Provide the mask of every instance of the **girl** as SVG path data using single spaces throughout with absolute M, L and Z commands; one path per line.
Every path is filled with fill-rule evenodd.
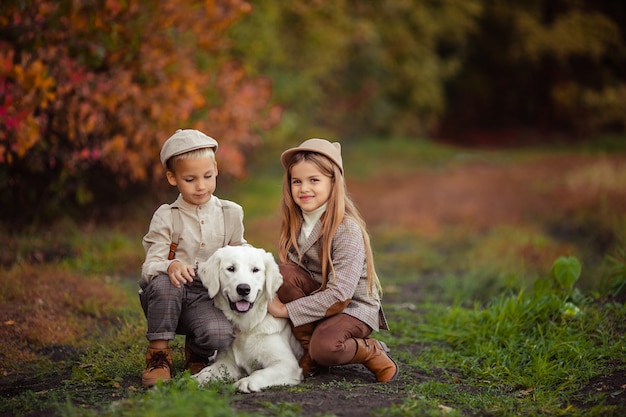
M 299 362 L 305 377 L 314 375 L 320 368 L 351 363 L 362 363 L 373 373 L 379 382 L 389 382 L 397 376 L 398 366 L 387 354 L 388 349 L 383 343 L 369 337 L 373 330 L 388 329 L 380 299 L 381 287 L 374 268 L 372 250 L 364 222 L 347 194 L 344 179 L 340 144 L 320 139 L 309 139 L 298 147 L 286 150 L 280 157 L 286 172 L 283 183 L 282 212 L 282 225 L 279 244 L 280 269 L 284 282 L 268 309 L 273 316 L 290 319 L 294 334 L 306 352 Z

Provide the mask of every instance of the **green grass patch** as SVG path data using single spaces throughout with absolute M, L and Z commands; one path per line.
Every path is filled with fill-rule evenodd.
M 537 280 L 533 289 L 512 294 L 502 294 L 484 305 L 478 304 L 471 308 L 456 305 L 449 307 L 431 306 L 420 320 L 414 320 L 414 313 L 404 310 L 392 310 L 390 314 L 395 325 L 391 344 L 410 347 L 412 340 L 420 340 L 424 345 L 419 351 L 401 356 L 408 365 L 419 369 L 436 371 L 439 366 L 455 375 L 421 384 L 414 389 L 425 397 L 440 404 L 454 404 L 454 408 L 481 415 L 504 415 L 513 410 L 519 410 L 526 415 L 587 415 L 588 408 L 573 406 L 572 400 L 593 406 L 593 415 L 611 414 L 620 408 L 614 405 L 601 406 L 608 396 L 622 393 L 598 393 L 594 396 L 578 399 L 578 393 L 592 378 L 616 371 L 615 364 L 623 371 L 626 365 L 622 359 L 626 351 L 623 339 L 626 328 L 626 306 L 621 303 L 602 303 L 581 293 L 573 286 L 580 276 L 580 265 L 577 259 L 561 257 L 554 264 L 548 277 Z M 410 415 L 402 413 L 417 406 L 414 399 L 409 399 L 391 415 Z M 621 265 L 615 271 L 625 280 Z
M 372 139 L 356 140 L 343 144 L 342 153 L 345 169 L 349 177 L 359 178 L 382 175 L 400 175 L 415 171 L 416 168 L 439 168 L 448 166 L 451 162 L 479 157 L 472 152 L 461 150 L 452 146 L 437 144 L 422 138 L 412 139 L 390 139 L 386 140 Z
M 106 416 L 147 417 L 151 416 L 180 417 L 196 416 L 227 417 L 245 415 L 241 413 L 235 413 L 229 403 L 229 395 L 224 395 L 223 389 L 200 388 L 196 382 L 188 377 L 180 377 L 174 379 L 171 383 L 160 385 L 149 391 L 134 395 L 127 399 L 114 402 L 103 407 L 98 410 L 83 410 L 68 404 L 62 410 L 63 416 Z

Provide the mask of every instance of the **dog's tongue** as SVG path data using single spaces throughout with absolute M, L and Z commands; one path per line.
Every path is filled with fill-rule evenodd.
M 247 301 L 243 300 L 239 301 L 238 300 L 235 304 L 238 312 L 244 312 L 248 311 L 251 305 L 251 303 Z

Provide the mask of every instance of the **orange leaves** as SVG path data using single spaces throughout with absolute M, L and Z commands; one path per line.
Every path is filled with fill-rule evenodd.
M 281 112 L 279 107 L 267 108 L 271 97 L 271 81 L 266 78 L 260 78 L 251 79 L 245 76 L 245 72 L 239 63 L 232 61 L 225 64 L 218 73 L 215 85 L 218 95 L 219 104 L 212 107 L 209 112 L 205 130 L 215 132 L 216 137 L 221 138 L 229 144 L 233 144 L 232 149 L 228 147 L 220 147 L 219 156 L 220 161 L 224 160 L 233 170 L 233 174 L 239 178 L 245 175 L 244 159 L 241 150 L 253 148 L 259 144 L 258 130 L 266 130 L 275 126 L 280 120 Z M 222 152 L 223 148 L 227 148 L 230 152 Z
M 259 144 L 258 132 L 274 125 L 280 117 L 280 110 L 270 110 L 271 83 L 265 78 L 250 78 L 240 66 L 232 61 L 229 52 L 229 40 L 225 33 L 251 7 L 244 0 L 168 0 L 153 2 L 107 0 L 103 2 L 33 0 L 27 11 L 16 1 L 8 1 L 0 21 L 0 33 L 12 35 L 0 40 L 0 175 L 11 176 L 16 184 L 33 179 L 26 171 L 41 172 L 54 167 L 54 174 L 47 174 L 47 184 L 57 193 L 77 194 L 89 180 L 92 187 L 98 187 L 98 181 L 115 181 L 121 186 L 157 179 L 162 182 L 158 156 L 161 143 L 178 128 L 195 127 L 218 139 L 220 143 L 221 173 L 242 177 L 245 173 L 245 151 Z M 0 196 L 11 191 L 0 184 Z M 103 168 L 110 176 L 98 175 Z
M 22 157 L 40 140 L 39 125 L 45 120 L 44 116 L 37 114 L 37 109 L 46 109 L 55 97 L 54 89 L 55 83 L 48 73 L 48 69 L 42 61 L 26 54 L 22 54 L 21 60 L 15 64 L 15 53 L 5 44 L 0 44 L 0 91 L 2 95 L 0 99 L 0 163 L 10 163 L 15 156 Z M 12 136 L 16 140 L 9 141 Z
M 54 80 L 47 75 L 48 72 L 46 66 L 38 59 L 31 62 L 24 63 L 25 67 L 21 65 L 17 65 L 13 67 L 13 75 L 17 84 L 21 86 L 27 95 L 27 100 L 38 103 L 45 109 L 50 101 L 54 99 L 55 95 L 52 90 L 54 86 Z

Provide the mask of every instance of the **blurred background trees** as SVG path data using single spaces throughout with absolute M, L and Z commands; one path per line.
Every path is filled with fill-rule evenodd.
M 274 99 L 285 104 L 281 132 L 294 137 L 308 137 L 314 132 L 344 137 L 362 135 L 417 134 L 422 135 L 434 129 L 446 109 L 446 85 L 459 71 L 467 51 L 469 34 L 476 30 L 483 6 L 481 0 L 443 0 L 439 1 L 401 0 L 364 2 L 356 0 L 276 2 L 270 0 L 254 1 L 254 11 L 231 31 L 238 56 L 252 70 L 267 75 L 274 80 Z
M 626 129 L 626 3 L 608 0 L 531 0 L 519 3 L 502 0 L 392 0 L 365 2 L 356 0 L 273 1 L 269 0 L 168 0 L 156 2 L 135 0 L 6 0 L 0 7 L 0 201 L 3 221 L 51 218 L 71 208 L 92 209 L 165 186 L 157 157 L 161 143 L 179 127 L 199 128 L 220 141 L 220 173 L 239 178 L 246 176 L 246 157 L 261 144 L 278 148 L 316 135 L 350 141 L 363 136 L 387 137 L 401 135 L 464 140 L 464 132 L 480 129 L 527 130 L 564 134 L 571 138 Z
M 534 128 L 577 135 L 587 135 L 609 130 L 623 132 L 626 127 L 626 2 L 606 0 L 532 0 L 512 3 L 505 0 L 484 0 L 482 13 L 477 23 L 480 29 L 469 34 L 469 49 L 458 77 L 448 84 L 450 110 L 444 117 L 447 126 L 458 121 L 460 127 L 467 127 Z
M 248 77 L 241 65 L 231 58 L 227 30 L 252 8 L 243 0 L 193 1 L 65 1 L 35 0 L 3 2 L 0 23 L 0 199 L 4 218 L 19 217 L 54 216 L 73 207 L 101 206 L 137 195 L 140 186 L 163 183 L 158 156 L 161 143 L 177 129 L 191 127 L 204 131 L 220 140 L 220 159 L 223 173 L 243 177 L 245 170 L 243 152 L 259 144 L 258 130 L 263 130 L 278 122 L 280 114 L 268 104 L 271 94 L 271 83 L 266 77 Z
M 591 134 L 608 129 L 622 132 L 626 126 L 626 3 L 607 0 L 534 0 L 519 2 L 500 0 L 393 0 L 368 2 L 348 0 L 276 3 L 270 0 L 254 1 L 254 11 L 231 29 L 237 56 L 251 70 L 269 76 L 274 82 L 274 100 L 286 104 L 280 130 L 290 136 L 305 137 L 322 129 L 342 137 L 365 135 L 415 135 L 442 136 L 461 134 L 468 129 L 538 129 L 572 135 Z

